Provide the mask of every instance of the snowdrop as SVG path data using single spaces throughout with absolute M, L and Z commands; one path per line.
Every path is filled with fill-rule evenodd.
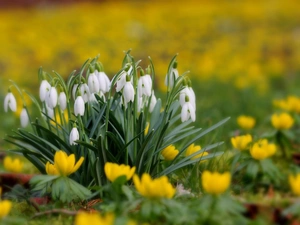
M 10 111 L 16 112 L 17 108 L 17 105 L 16 100 L 13 94 L 11 94 L 13 93 L 9 91 L 5 97 L 4 102 L 4 108 L 5 112 L 7 112 L 9 107 L 12 110 Z
M 70 133 L 69 140 L 70 145 L 77 145 L 77 143 L 75 141 L 79 140 L 79 133 L 77 128 L 75 127 L 73 127 Z
M 83 116 L 84 114 L 85 108 L 85 104 L 84 100 L 82 96 L 78 96 L 75 101 L 74 106 L 74 113 L 76 117 L 78 115 Z
M 132 70 L 132 66 L 128 66 L 124 71 L 122 71 L 116 83 L 116 91 L 119 92 L 122 90 L 125 85 L 127 81 L 127 78 L 130 74 Z
M 185 103 L 186 95 L 189 99 L 189 100 L 195 109 L 196 105 L 196 103 L 195 94 L 192 88 L 187 86 L 181 90 L 180 93 L 179 100 L 182 107 Z
M 20 119 L 21 125 L 22 127 L 26 127 L 28 125 L 29 121 L 29 117 L 26 109 L 24 108 L 23 108 L 20 115 Z
M 50 91 L 51 86 L 47 80 L 43 80 L 41 83 L 39 91 L 40 100 L 43 102 L 45 101 L 47 93 L 49 92 L 47 91 Z
M 67 105 L 67 100 L 65 92 L 60 92 L 59 97 L 58 97 L 60 109 L 63 111 L 66 109 Z
M 165 85 L 169 87 L 173 87 L 176 80 L 179 76 L 179 74 L 177 68 L 177 62 L 174 62 L 173 67 L 170 73 L 166 75 L 165 80 Z
M 46 96 L 45 101 L 49 108 L 53 108 L 52 109 L 56 107 L 58 100 L 58 96 L 57 91 L 55 87 L 51 87 L 49 91 L 46 94 Z
M 104 94 L 108 92 L 110 88 L 111 84 L 111 82 L 108 77 L 103 71 L 97 73 L 97 77 L 99 84 L 99 90 Z
M 181 114 L 181 121 L 184 122 L 188 120 L 190 118 L 191 118 L 193 122 L 194 122 L 196 118 L 195 109 L 192 104 L 189 100 L 188 96 L 186 96 L 185 102 L 182 107 Z
M 152 112 L 157 102 L 156 96 L 154 95 L 154 91 L 152 90 L 151 100 L 150 101 L 149 112 Z
M 151 97 L 152 85 L 152 80 L 150 75 L 148 74 L 144 75 L 141 75 L 141 76 L 138 81 L 138 89 L 139 97 L 142 97 L 144 95 L 149 97 L 150 95 Z
M 89 90 L 91 93 L 95 93 L 99 92 L 100 88 L 99 81 L 96 75 L 97 74 L 98 74 L 96 70 L 95 72 L 91 73 L 88 78 L 88 84 Z
M 132 103 L 134 100 L 134 89 L 132 83 L 129 81 L 127 81 L 124 86 L 123 93 L 124 100 L 125 104 L 126 104 L 131 101 Z
M 48 117 L 53 118 L 54 116 L 54 110 L 51 108 L 47 106 L 47 103 L 46 105 L 43 109 L 42 112 L 46 114 Z
M 82 97 L 85 103 L 89 101 L 90 95 L 90 91 L 88 85 L 85 83 L 84 83 L 80 85 L 80 89 Z

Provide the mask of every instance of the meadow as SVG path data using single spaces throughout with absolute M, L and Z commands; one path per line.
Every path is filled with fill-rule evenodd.
M 299 153 L 300 95 L 300 29 L 299 4 L 296 0 L 254 1 L 190 1 L 178 1 L 112 1 L 66 4 L 54 4 L 46 3 L 27 8 L 19 7 L 0 9 L 0 99 L 5 100 L 9 86 L 17 101 L 17 112 L 4 112 L 5 104 L 0 110 L 0 135 L 8 141 L 0 139 L 0 151 L 22 160 L 16 173 L 43 173 L 31 183 L 37 191 L 53 198 L 51 203 L 37 206 L 29 200 L 33 193 L 29 190 L 22 190 L 28 195 L 20 197 L 16 192 L 3 193 L 3 198 L 10 198 L 13 202 L 12 211 L 2 222 L 9 224 L 19 223 L 36 224 L 42 223 L 73 224 L 76 211 L 98 211 L 102 214 L 82 214 L 81 218 L 76 216 L 75 224 L 85 224 L 89 219 L 107 224 L 288 224 L 299 221 L 300 178 L 297 157 Z M 41 118 L 39 107 L 25 92 L 28 91 L 39 100 L 41 83 L 45 78 L 61 92 L 71 96 L 73 86 L 89 79 L 96 70 L 104 71 L 112 83 L 114 79 L 118 90 L 104 93 L 105 98 L 96 97 L 99 107 L 86 105 L 86 110 L 82 115 L 74 105 L 76 98 L 70 100 L 67 117 L 63 120 L 59 106 L 54 110 L 56 117 L 47 116 Z M 128 103 L 125 97 L 126 90 L 117 87 L 124 71 L 135 86 L 144 74 L 150 74 L 153 81 L 152 88 L 157 99 L 161 98 L 161 108 L 150 109 L 151 96 L 145 97 L 142 112 L 138 110 L 138 103 Z M 24 119 L 23 104 L 30 114 L 30 121 L 36 123 L 35 116 L 45 121 L 45 126 L 59 138 L 50 146 L 52 134 L 40 130 L 36 124 L 20 130 L 20 117 Z M 175 101 L 190 83 L 195 95 L 195 122 L 192 115 L 180 113 L 179 107 L 192 100 L 187 90 L 185 100 Z M 74 155 L 81 167 L 61 168 L 60 163 L 70 161 L 63 155 L 55 156 L 59 149 Z M 153 178 L 168 177 L 151 183 L 151 179 L 146 178 L 148 186 L 159 191 L 162 195 L 149 191 L 143 181 L 143 173 L 148 173 Z M 129 165 L 126 169 L 112 166 L 112 175 L 104 168 L 108 162 Z M 37 159 L 28 155 L 32 148 L 39 149 L 33 143 L 46 144 L 47 148 L 35 152 Z M 106 109 L 117 106 L 118 98 L 124 106 L 111 115 Z M 71 135 L 75 142 L 69 142 L 69 135 L 74 127 L 79 130 L 80 139 Z M 62 190 L 70 186 L 75 187 L 73 195 L 65 196 Z M 177 86 L 169 83 L 178 70 L 179 77 Z M 31 129 L 43 138 L 45 142 L 29 136 Z M 17 153 L 27 154 L 25 158 L 6 151 L 18 147 Z M 10 162 L 0 167 L 3 173 L 11 170 Z M 103 158 L 98 151 L 105 152 L 110 146 L 112 153 Z M 90 206 L 90 200 L 100 196 L 102 200 Z M 45 182 L 53 188 L 51 192 L 44 191 Z M 84 95 L 83 89 L 77 88 L 74 95 Z M 103 121 L 105 126 L 95 127 L 95 121 Z M 136 154 L 137 147 L 145 152 L 145 156 Z M 20 94 L 10 79 L 19 86 L 24 99 Z M 18 138 L 4 136 L 12 133 L 12 128 Z M 32 205 L 47 213 L 36 213 Z M 131 173 L 133 166 L 141 181 Z M 200 134 L 197 128 L 203 128 L 205 135 Z M 74 195 L 81 199 L 80 204 L 76 203 Z M 93 153 L 81 153 L 84 148 Z M 164 139 L 160 139 L 155 132 L 159 132 Z M 20 145 L 18 141 L 22 141 L 27 144 Z M 134 113 L 131 118 L 129 108 Z M 85 179 L 81 174 L 89 174 Z M 66 145 L 59 141 L 65 139 Z M 81 156 L 85 159 L 82 165 Z

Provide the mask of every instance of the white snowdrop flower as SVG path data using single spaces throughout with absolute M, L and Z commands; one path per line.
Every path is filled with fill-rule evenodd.
M 142 95 L 149 96 L 147 97 L 151 96 L 152 86 L 152 80 L 150 75 L 148 74 L 141 76 L 138 81 L 138 87 L 139 93 L 139 97 L 142 97 Z
M 142 112 L 141 111 L 143 107 L 143 98 L 142 97 L 138 97 L 138 112 Z
M 126 105 L 129 101 L 133 102 L 134 100 L 134 89 L 132 83 L 129 81 L 128 80 L 124 86 L 123 92 L 124 102 Z
M 156 96 L 154 95 L 154 91 L 152 91 L 151 100 L 149 108 L 149 112 L 152 112 L 157 102 Z
M 49 91 L 47 92 L 45 101 L 48 106 L 48 107 L 52 108 L 52 109 L 56 107 L 58 100 L 58 96 L 57 91 L 55 87 L 51 87 Z
M 104 94 L 108 92 L 110 90 L 111 82 L 107 75 L 103 72 L 98 72 L 97 74 L 97 78 L 99 83 L 99 87 L 100 91 Z
M 60 92 L 59 97 L 58 97 L 60 109 L 63 111 L 66 109 L 67 105 L 67 100 L 65 92 Z
M 51 108 L 47 106 L 47 103 L 45 109 L 44 107 L 42 111 L 49 117 L 52 119 L 53 119 L 54 115 L 54 110 Z
M 97 100 L 94 93 L 91 93 L 89 97 L 89 102 L 92 103 L 96 103 L 97 101 Z
M 78 86 L 78 84 L 74 84 L 73 88 L 72 89 L 72 96 L 75 101 L 76 98 L 76 93 Z
M 189 97 L 191 102 L 193 105 L 196 110 L 196 97 L 195 93 L 192 88 L 193 87 L 189 87 L 190 95 Z
M 88 85 L 85 83 L 84 83 L 80 85 L 80 89 L 82 97 L 85 103 L 89 101 L 90 93 L 90 91 Z
M 78 96 L 75 101 L 74 106 L 74 112 L 75 116 L 79 115 L 82 116 L 84 115 L 85 107 L 85 103 L 82 96 Z
M 166 75 L 165 80 L 165 85 L 168 86 L 173 87 L 176 80 L 179 76 L 178 70 L 175 68 L 174 67 L 171 71 L 171 73 Z
M 195 111 L 195 110 L 192 104 L 188 101 L 182 106 L 181 115 L 181 121 L 184 122 L 188 120 L 190 118 L 191 118 L 193 122 L 194 122 L 196 118 Z
M 116 83 L 116 91 L 119 92 L 122 90 L 126 83 L 126 79 L 127 73 L 126 71 L 123 71 L 118 79 Z
M 46 98 L 46 93 L 47 95 L 48 91 L 50 91 L 51 86 L 47 80 L 43 80 L 41 83 L 39 91 L 40 100 L 43 102 L 44 102 Z
M 79 133 L 77 128 L 75 127 L 73 127 L 70 133 L 69 140 L 70 145 L 77 145 L 77 143 L 75 141 L 79 140 Z
M 185 102 L 186 97 L 188 97 L 190 101 L 194 108 L 197 108 L 195 107 L 196 105 L 195 98 L 195 94 L 193 90 L 193 89 L 187 86 L 181 90 L 180 93 L 179 100 L 182 107 L 184 105 L 186 101 Z
M 96 71 L 92 73 L 91 73 L 88 78 L 88 86 L 91 93 L 95 93 L 99 92 L 100 88 L 98 79 L 96 75 L 97 73 L 97 71 Z
M 22 127 L 26 127 L 28 125 L 29 121 L 29 117 L 26 109 L 24 108 L 23 108 L 20 115 L 20 119 L 21 125 Z
M 17 109 L 17 105 L 16 100 L 13 94 L 11 94 L 13 93 L 9 91 L 5 97 L 4 102 L 4 109 L 6 113 L 8 110 L 9 107 L 13 112 L 16 112 Z

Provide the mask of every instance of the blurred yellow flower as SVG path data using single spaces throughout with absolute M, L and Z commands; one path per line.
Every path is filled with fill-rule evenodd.
M 231 142 L 234 148 L 240 150 L 240 151 L 245 150 L 249 147 L 249 145 L 252 141 L 252 136 L 249 134 L 245 134 L 247 135 L 243 135 L 234 137 L 231 138 Z
M 173 160 L 178 154 L 179 152 L 180 151 L 176 149 L 174 145 L 169 145 L 168 147 L 164 148 L 161 152 L 161 153 L 163 156 L 165 160 L 169 161 Z
M 54 156 L 54 162 L 53 166 L 50 162 L 47 162 L 45 167 L 47 174 L 52 175 L 56 175 L 67 176 L 73 173 L 78 170 L 78 169 L 81 165 L 83 163 L 84 157 L 82 157 L 78 160 L 76 164 L 75 163 L 75 156 L 76 155 L 72 154 L 69 156 L 63 151 L 57 151 Z
M 111 181 L 111 182 L 115 181 L 118 177 L 122 176 L 126 176 L 127 181 L 128 180 L 131 179 L 131 178 L 135 172 L 136 167 L 129 168 L 131 167 L 128 165 L 121 164 L 121 165 L 115 163 L 107 162 L 104 167 L 104 169 L 107 179 Z
M 98 214 L 100 213 L 91 213 L 81 212 L 76 215 L 74 225 L 113 225 L 114 223 L 115 218 L 114 214 L 110 213 L 103 215 Z
M 267 139 L 262 139 L 257 142 L 253 144 L 253 145 L 250 149 L 250 153 L 253 158 L 258 160 L 262 160 L 266 158 L 270 157 L 276 153 L 276 145 L 271 143 L 272 144 L 269 144 Z
M 202 182 L 202 186 L 204 190 L 205 191 L 210 194 L 216 194 L 216 195 L 224 193 L 228 188 L 230 186 L 231 178 L 231 174 L 228 172 L 223 173 L 223 174 L 216 172 L 212 172 L 205 170 L 207 171 L 204 171 L 201 178 Z
M 21 160 L 17 158 L 13 159 L 9 156 L 6 156 L 4 159 L 3 163 L 5 170 L 9 171 L 10 172 L 18 173 L 22 171 L 23 166 L 23 162 L 21 162 Z
M 4 201 L 0 201 L 0 219 L 1 219 L 8 215 L 11 209 L 12 205 L 11 201 L 7 200 L 2 200 Z
M 187 149 L 185 155 L 186 156 L 192 155 L 194 153 L 200 150 L 201 150 L 201 146 L 199 145 L 191 144 Z M 204 152 L 206 151 L 203 152 L 198 154 L 192 157 L 191 159 L 195 159 L 200 158 L 204 156 L 208 155 L 208 152 Z M 202 162 L 206 161 L 204 160 L 205 161 L 200 161 Z
M 292 191 L 294 195 L 299 196 L 300 196 L 300 173 L 299 173 L 295 175 L 289 175 L 289 183 Z
M 163 176 L 155 179 L 152 179 L 149 174 L 144 173 L 141 178 L 141 179 L 136 175 L 133 176 L 133 181 L 135 186 L 137 190 L 142 196 L 150 198 L 172 198 L 175 194 L 176 190 L 171 184 L 168 180 L 167 176 Z
M 252 129 L 255 125 L 256 122 L 254 118 L 250 116 L 241 115 L 241 117 L 240 115 L 237 119 L 237 122 L 240 128 L 241 127 L 243 129 L 248 130 Z
M 148 122 L 144 131 L 144 135 L 147 135 L 148 133 L 150 124 Z
M 287 113 L 282 113 L 280 114 L 273 114 L 271 118 L 271 120 L 273 127 L 279 130 L 289 129 L 293 126 L 294 122 L 294 119 Z
M 292 112 L 300 113 L 300 98 L 296 96 L 288 96 L 286 99 L 276 100 L 273 101 L 273 105 L 284 110 Z

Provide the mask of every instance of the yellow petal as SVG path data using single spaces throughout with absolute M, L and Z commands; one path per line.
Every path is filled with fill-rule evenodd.
M 7 200 L 2 200 L 4 201 L 0 201 L 0 219 L 8 215 L 11 209 L 12 205 L 11 201 Z
M 82 164 L 84 160 L 84 157 L 81 157 L 77 162 L 71 171 L 71 173 L 69 174 L 71 174 L 77 171 Z

